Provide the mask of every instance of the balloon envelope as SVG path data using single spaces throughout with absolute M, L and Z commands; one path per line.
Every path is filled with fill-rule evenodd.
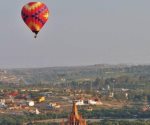
M 44 3 L 40 2 L 31 2 L 27 3 L 27 4 L 23 6 L 21 13 L 22 18 L 23 20 L 30 29 L 33 32 L 37 35 L 38 33 L 44 25 L 48 19 L 49 13 L 49 11 L 47 7 Z

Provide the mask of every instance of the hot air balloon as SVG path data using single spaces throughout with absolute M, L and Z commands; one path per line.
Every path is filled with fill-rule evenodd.
M 30 29 L 34 34 L 35 32 L 35 38 L 36 38 L 38 33 L 44 25 L 48 19 L 49 13 L 49 11 L 47 7 L 44 3 L 40 2 L 31 2 L 27 3 L 27 4 L 23 6 L 21 13 L 22 18 L 25 23 Z

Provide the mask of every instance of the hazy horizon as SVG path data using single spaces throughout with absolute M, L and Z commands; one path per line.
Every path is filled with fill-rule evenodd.
M 150 64 L 150 60 L 149 56 L 150 50 L 149 48 L 150 44 L 150 1 L 146 0 L 131 0 L 133 1 L 128 0 L 124 1 L 116 0 L 93 0 L 95 1 L 87 0 L 78 0 L 74 1 L 66 0 L 61 1 L 55 0 L 42 0 L 48 7 L 51 14 L 48 21 L 42 29 L 38 35 L 37 39 L 34 39 L 34 35 L 28 28 L 23 21 L 21 17 L 21 10 L 24 5 L 31 0 L 26 0 L 22 1 L 18 0 L 8 1 L 9 0 L 1 2 L 0 14 L 1 20 L 0 26 L 2 30 L 1 29 L 0 36 L 0 68 L 28 68 L 41 67 L 82 66 L 100 64 Z

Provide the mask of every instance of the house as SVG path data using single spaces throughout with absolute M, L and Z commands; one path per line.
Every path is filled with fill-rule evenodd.
M 60 104 L 56 103 L 51 103 L 48 105 L 52 108 L 60 108 L 61 107 Z
M 89 105 L 102 105 L 102 102 L 98 99 L 88 99 L 87 102 Z
M 81 100 L 76 100 L 76 105 L 85 105 L 84 102 L 84 100 L 80 99 Z

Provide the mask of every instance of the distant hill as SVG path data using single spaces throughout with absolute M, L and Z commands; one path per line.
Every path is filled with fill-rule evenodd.
M 48 83 L 48 84 L 52 82 L 63 82 L 61 81 L 66 80 L 70 81 L 72 80 L 89 79 L 94 79 L 98 77 L 116 77 L 120 75 L 139 75 L 137 74 L 144 75 L 150 75 L 150 65 L 131 65 L 121 64 L 117 65 L 99 64 L 95 64 L 97 65 L 82 66 L 64 67 L 54 67 L 36 68 L 12 69 L 7 70 L 7 72 L 16 76 L 19 78 L 23 78 L 28 84 L 35 84 L 40 82 L 43 83 Z

